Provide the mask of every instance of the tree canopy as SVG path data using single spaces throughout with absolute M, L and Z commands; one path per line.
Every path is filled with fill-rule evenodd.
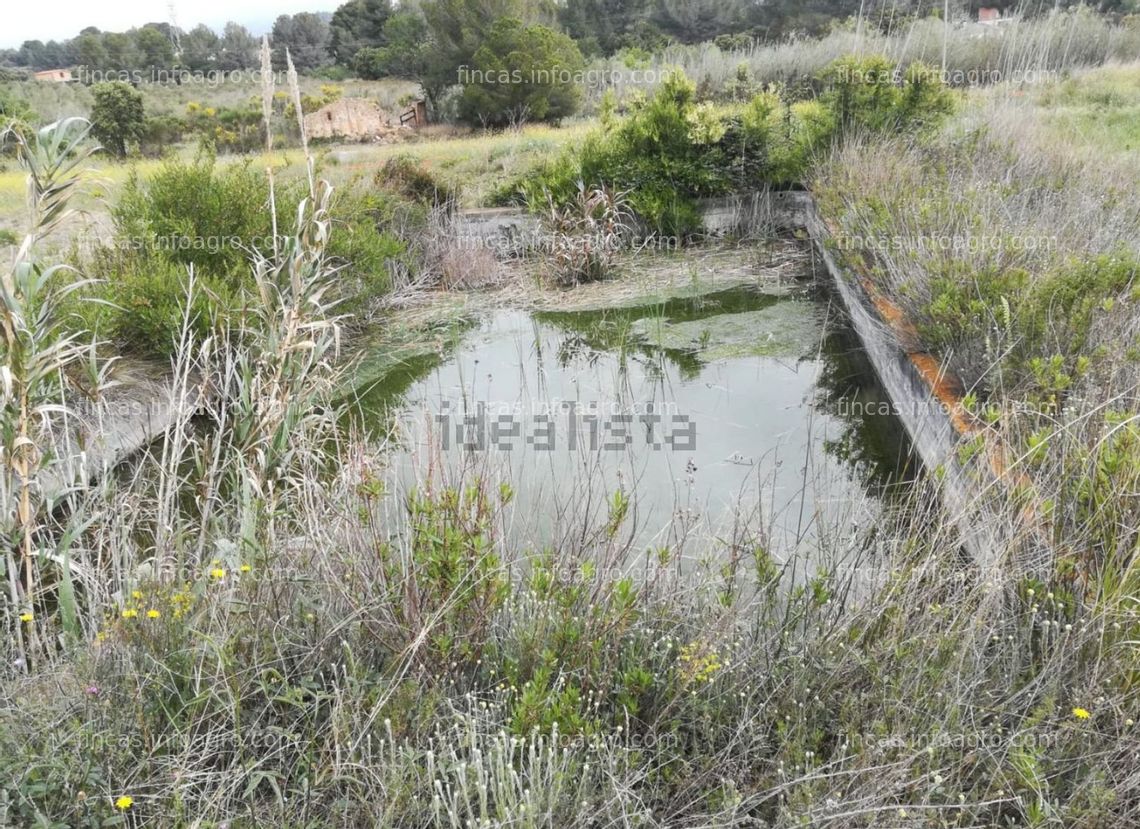
M 461 71 L 460 80 L 464 84 L 460 107 L 460 115 L 469 122 L 500 126 L 528 121 L 556 121 L 575 112 L 582 100 L 581 71 L 584 66 L 582 54 L 573 40 L 564 34 L 538 24 L 527 25 L 515 18 L 501 18 L 495 22 L 482 45 L 472 57 L 470 70 Z
M 390 0 L 349 0 L 335 11 L 330 22 L 330 50 L 335 61 L 344 66 L 351 66 L 357 53 L 364 48 L 377 48 L 383 46 L 387 41 L 384 30 L 385 25 L 392 14 L 392 5 Z
M 331 30 L 329 24 L 319 15 L 307 12 L 302 12 L 294 15 L 282 15 L 277 18 L 272 29 L 271 39 L 274 68 L 284 69 L 286 65 L 285 55 L 287 49 L 298 72 L 311 71 L 328 65 L 333 61 L 330 50 L 331 40 Z
M 91 115 L 92 133 L 108 152 L 120 158 L 125 157 L 131 145 L 137 142 L 142 135 L 145 124 L 144 107 L 141 93 L 125 82 L 116 81 L 97 84 L 92 88 L 93 102 Z

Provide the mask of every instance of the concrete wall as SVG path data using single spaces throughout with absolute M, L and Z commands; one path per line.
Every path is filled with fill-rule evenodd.
M 938 474 L 943 505 L 956 524 L 965 547 L 973 561 L 984 570 L 1003 565 L 1005 552 L 1012 548 L 1010 532 L 991 507 L 1004 494 L 997 480 L 988 480 L 980 464 L 964 464 L 959 458 L 959 447 L 967 436 L 954 414 L 961 392 L 939 389 L 936 384 L 954 385 L 954 379 L 940 371 L 932 379 L 928 366 L 930 355 L 903 346 L 907 336 L 901 336 L 896 324 L 887 323 L 859 278 L 835 259 L 830 242 L 832 235 L 807 194 L 785 215 L 789 223 L 806 229 L 877 375 L 925 468 Z
M 200 391 L 193 387 L 182 387 L 150 365 L 117 363 L 113 371 L 115 385 L 96 402 L 74 401 L 66 426 L 51 436 L 57 461 L 41 473 L 38 483 L 46 500 L 54 504 L 74 488 L 101 478 L 174 428 L 186 422 L 199 411 L 202 404 Z
M 713 238 L 735 235 L 746 235 L 777 224 L 795 220 L 800 227 L 805 226 L 807 205 L 811 204 L 810 196 L 804 192 L 764 192 L 701 200 L 699 204 L 705 233 Z M 541 249 L 545 243 L 542 224 L 538 216 L 521 209 L 508 207 L 464 210 L 456 214 L 451 226 L 451 234 L 462 249 L 484 248 L 506 258 L 525 255 Z
M 539 216 L 517 208 L 489 208 L 462 211 L 456 214 L 451 224 L 450 234 L 457 246 L 463 250 L 488 249 L 503 258 L 522 256 L 542 247 L 543 232 Z

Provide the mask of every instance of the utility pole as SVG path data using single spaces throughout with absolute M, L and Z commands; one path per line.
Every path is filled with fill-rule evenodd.
M 168 13 L 170 29 L 170 39 L 176 55 L 180 56 L 181 52 L 180 39 L 180 31 L 177 24 L 176 9 L 174 0 L 169 0 L 168 5 Z
M 941 66 L 942 78 L 946 78 L 947 49 L 949 26 L 949 0 L 944 0 L 944 34 Z

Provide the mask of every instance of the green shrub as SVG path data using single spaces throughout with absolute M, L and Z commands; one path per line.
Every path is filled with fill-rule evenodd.
M 938 271 L 931 280 L 931 301 L 929 307 L 928 320 L 919 325 L 923 338 L 938 350 L 949 350 L 956 346 L 965 332 L 990 327 L 993 321 L 1001 316 L 1003 304 L 1016 304 L 1029 282 L 1029 274 L 1021 268 L 1001 268 L 994 266 L 979 268 L 971 263 L 950 259 L 941 262 Z
M 1020 303 L 1016 317 L 1022 340 L 1039 353 L 1055 352 L 1071 355 L 1073 359 L 1085 352 L 1095 313 L 1106 303 L 1124 294 L 1135 284 L 1140 273 L 1140 261 L 1126 249 L 1117 253 L 1067 262 L 1056 270 L 1033 282 Z
M 139 141 L 139 147 L 142 155 L 150 157 L 157 157 L 163 155 L 174 145 L 182 141 L 186 130 L 186 123 L 178 117 L 173 115 L 160 115 L 148 117 L 145 122 Z
M 126 257 L 120 260 L 113 284 L 109 286 L 107 298 L 114 306 L 95 305 L 87 320 L 90 327 L 141 354 L 152 355 L 166 355 L 174 353 L 185 316 L 189 282 L 188 272 L 184 266 L 155 257 Z M 198 280 L 190 311 L 192 332 L 202 338 L 210 332 L 212 320 L 232 310 L 236 301 L 229 286 L 209 276 Z
M 0 157 L 9 154 L 14 154 L 16 141 L 14 136 L 8 130 L 18 130 L 26 138 L 31 139 L 31 127 L 37 120 L 34 112 L 28 103 L 5 88 L 0 88 Z
M 188 269 L 192 267 L 200 290 L 193 311 L 199 333 L 205 333 L 212 317 L 224 317 L 240 304 L 242 292 L 252 288 L 249 255 L 254 248 L 268 253 L 273 247 L 273 224 L 268 205 L 268 189 L 264 179 L 246 164 L 220 166 L 208 155 L 192 162 L 168 161 L 147 181 L 132 174 L 112 212 L 115 234 L 113 245 L 96 251 L 82 267 L 104 281 L 106 297 L 120 310 L 85 311 L 91 322 L 129 349 L 150 354 L 168 355 L 181 325 Z M 330 298 L 337 299 L 343 312 L 361 311 L 369 299 L 390 290 L 392 268 L 413 269 L 415 264 L 408 239 L 426 225 L 427 208 L 382 190 L 365 190 L 352 184 L 336 192 L 332 201 L 332 231 L 325 255 L 339 270 Z M 278 185 L 276 196 L 278 227 L 286 227 L 305 193 L 297 183 Z
M 198 334 L 206 333 L 214 316 L 223 318 L 239 303 L 241 291 L 249 284 L 248 250 L 255 246 L 266 249 L 272 245 L 272 224 L 268 211 L 267 188 L 263 180 L 244 165 L 217 167 L 210 156 L 192 162 L 168 161 L 146 182 L 133 172 L 113 210 L 114 237 L 110 245 L 96 249 L 79 267 L 101 281 L 100 294 L 110 305 L 77 308 L 89 326 L 116 340 L 122 348 L 149 355 L 170 355 L 182 326 L 189 271 L 193 267 L 197 287 L 192 314 Z
M 391 289 L 391 272 L 393 265 L 412 269 L 413 263 L 408 238 L 426 225 L 426 212 L 415 205 L 409 205 L 388 193 L 372 190 L 363 192 L 350 186 L 335 193 L 332 203 L 333 228 L 326 251 L 331 263 L 341 267 L 337 288 L 341 312 L 360 310 L 370 298 L 384 294 Z
M 683 239 L 701 230 L 696 200 L 764 186 L 795 186 L 805 181 L 815 154 L 853 130 L 917 130 L 935 124 L 952 109 L 953 99 L 937 74 L 918 63 L 899 76 L 895 64 L 884 58 L 850 58 L 835 62 L 822 76 L 822 98 L 791 103 L 773 91 L 759 93 L 745 104 L 719 107 L 697 101 L 696 87 L 678 70 L 669 75 L 651 98 L 635 104 L 628 118 L 614 120 L 610 101 L 603 111 L 602 127 L 577 147 L 492 195 L 496 204 L 520 200 L 536 208 L 545 207 L 548 193 L 558 206 L 570 203 L 582 182 L 587 188 L 609 187 L 629 193 L 629 204 L 651 230 Z
M 792 185 L 804 181 L 814 152 L 827 146 L 836 134 L 836 122 L 833 112 L 819 101 L 803 101 L 788 105 L 774 92 L 759 93 L 742 110 L 740 116 L 741 139 L 739 147 L 740 158 L 753 159 L 754 175 L 759 179 L 782 185 Z
M 234 153 L 246 153 L 255 152 L 264 146 L 264 129 L 260 107 L 252 103 L 242 107 L 226 108 L 204 107 L 196 102 L 191 102 L 187 107 L 185 123 L 188 131 L 198 136 L 199 143 L 213 152 Z M 279 97 L 274 97 L 274 110 L 284 115 L 286 110 L 291 108 L 291 104 L 287 104 Z M 286 116 L 284 123 L 292 125 L 295 120 L 295 116 Z
M 665 237 L 682 240 L 686 240 L 700 233 L 702 229 L 702 221 L 699 208 L 695 200 L 682 192 L 671 189 L 666 183 L 652 183 L 644 186 L 629 196 L 629 202 L 636 213 L 655 232 Z
M 400 154 L 388 159 L 374 177 L 373 182 L 376 186 L 396 193 L 404 197 L 425 205 L 438 205 L 453 199 L 455 195 L 450 187 L 441 183 L 426 169 L 416 157 L 408 154 Z
M 836 60 L 823 71 L 821 78 L 826 89 L 820 99 L 832 112 L 839 128 L 844 131 L 865 130 L 874 132 L 895 129 L 914 129 L 936 123 L 953 109 L 953 95 L 945 85 L 938 70 L 920 62 L 914 62 L 902 73 L 895 62 L 879 54 L 865 57 L 850 56 Z
M 191 162 L 171 161 L 165 164 L 145 183 L 132 173 L 112 214 L 120 247 L 143 250 L 166 261 L 194 267 L 201 274 L 226 280 L 235 286 L 243 281 L 247 265 L 246 249 L 255 244 L 263 248 L 271 246 L 272 223 L 268 211 L 268 191 L 265 181 L 246 164 L 218 167 L 210 156 Z
M 936 69 L 926 64 L 916 61 L 909 66 L 903 76 L 903 83 L 901 95 L 897 105 L 896 125 L 911 129 L 935 126 L 955 109 L 955 95 L 943 82 Z
M 861 127 L 880 130 L 890 126 L 902 93 L 895 82 L 895 63 L 882 56 L 857 57 L 853 55 L 835 60 L 821 75 L 827 89 L 824 99 L 843 128 Z
M 992 264 L 983 267 L 964 259 L 948 259 L 926 264 L 931 271 L 931 297 L 918 328 L 925 342 L 940 353 L 953 353 L 981 331 L 995 330 L 1006 342 L 1000 359 L 1006 383 L 1027 384 L 1026 391 L 1038 397 L 1042 404 L 1054 408 L 1077 376 L 1083 373 L 1089 358 L 1087 345 L 1096 314 L 1117 298 L 1125 297 L 1140 273 L 1140 262 L 1126 250 L 1116 254 L 1060 263 L 1046 273 L 1031 275 L 1026 269 Z
M 657 93 L 622 121 L 589 135 L 576 155 L 563 156 L 520 185 L 526 199 L 532 205 L 546 204 L 547 192 L 557 205 L 567 204 L 577 196 L 580 181 L 590 188 L 610 187 L 627 193 L 631 207 L 653 231 L 682 238 L 699 230 L 695 199 L 729 192 L 733 186 L 729 160 L 722 143 L 726 128 L 718 112 L 697 106 L 694 85 L 678 71 L 667 78 Z

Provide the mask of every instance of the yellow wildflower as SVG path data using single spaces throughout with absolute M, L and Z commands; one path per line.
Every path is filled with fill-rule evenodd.
M 141 600 L 143 596 L 142 592 L 138 590 L 134 590 L 131 594 L 132 598 L 136 600 Z
M 160 611 L 156 609 L 149 609 L 146 614 L 148 618 L 153 619 L 158 619 L 161 615 Z
M 138 614 L 138 610 L 133 608 L 129 608 L 122 611 L 122 617 L 125 619 L 130 619 L 137 618 Z
M 1085 720 L 1089 719 L 1091 715 L 1089 711 L 1083 708 L 1079 707 L 1072 708 L 1072 714 L 1078 719 Z
M 722 667 L 722 663 L 715 649 L 699 642 L 694 642 L 682 647 L 679 654 L 682 676 L 686 682 L 711 682 L 716 674 Z
M 132 797 L 124 795 L 116 799 L 114 804 L 117 809 L 121 811 L 125 811 L 131 808 L 134 802 Z
M 220 580 L 225 578 L 226 574 L 226 570 L 222 568 L 218 567 L 211 570 L 210 572 L 210 576 L 215 579 Z
M 251 572 L 252 567 L 248 564 L 242 564 L 239 570 L 243 573 L 247 573 Z
M 32 622 L 34 618 L 34 614 L 31 612 L 25 612 L 19 616 L 20 621 L 26 623 Z

